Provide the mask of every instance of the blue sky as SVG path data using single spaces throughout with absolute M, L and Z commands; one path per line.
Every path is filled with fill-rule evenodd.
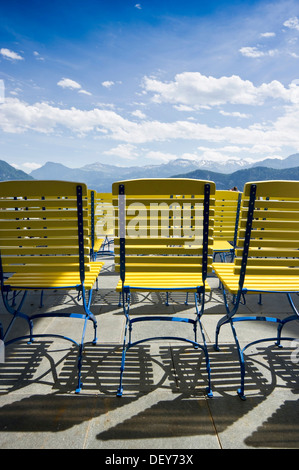
M 71 167 L 79 167 L 96 162 L 125 166 L 157 164 L 183 157 L 196 161 L 209 160 L 222 163 L 231 160 L 257 161 L 266 158 L 284 158 L 299 151 L 299 0 L 281 1 L 261 1 L 142 0 L 138 3 L 127 0 L 64 0 L 47 2 L 43 0 L 0 0 L 0 158 L 28 172 L 49 161 L 59 162 Z

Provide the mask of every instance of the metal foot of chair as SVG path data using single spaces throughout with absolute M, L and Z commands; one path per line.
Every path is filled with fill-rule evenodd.
M 246 395 L 245 397 L 244 392 L 240 387 L 237 391 L 237 393 L 239 397 L 242 401 L 245 401 L 246 399 Z

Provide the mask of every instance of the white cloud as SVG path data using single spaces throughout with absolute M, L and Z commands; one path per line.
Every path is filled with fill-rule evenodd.
M 190 112 L 195 110 L 197 108 L 195 107 L 188 106 L 186 105 L 181 104 L 179 105 L 174 105 L 174 108 L 179 111 L 186 112 Z
M 40 52 L 34 51 L 33 54 L 36 58 L 38 60 L 42 61 L 46 60 L 38 53 Z
M 79 83 L 71 79 L 67 78 L 64 78 L 57 82 L 57 85 L 63 88 L 67 88 L 73 90 L 78 90 L 78 93 L 89 95 L 91 95 L 91 93 L 83 89 Z
M 228 151 L 222 148 L 216 149 L 212 149 L 208 147 L 198 147 L 198 150 L 202 151 L 201 156 L 200 155 L 201 160 L 205 160 L 215 162 L 219 162 L 223 163 L 227 161 L 228 160 L 240 160 L 236 157 L 231 157 L 230 155 L 226 155 L 225 152 Z M 236 154 L 236 151 L 232 152 Z
M 242 118 L 249 118 L 250 116 L 251 115 L 243 113 L 237 112 L 226 112 L 222 110 L 220 110 L 219 113 L 225 116 L 228 116 Z
M 95 105 L 101 108 L 104 108 L 115 109 L 115 104 L 113 103 L 109 103 L 99 102 Z
M 267 51 L 266 55 L 269 55 L 267 56 L 273 57 L 279 54 L 279 50 L 277 49 L 273 49 L 268 51 Z
M 140 11 L 142 8 L 140 3 L 136 3 L 138 4 L 135 4 L 135 8 L 139 9 Z
M 299 21 L 297 17 L 294 17 L 290 18 L 283 23 L 283 25 L 291 29 L 295 29 L 295 30 L 299 31 Z
M 258 58 L 268 56 L 272 57 L 277 54 L 278 54 L 278 50 L 276 49 L 269 50 L 265 52 L 260 50 L 255 47 L 243 47 L 239 49 L 239 52 L 246 57 L 253 58 Z
M 262 105 L 267 98 L 282 99 L 286 101 L 299 102 L 299 88 L 285 88 L 280 82 L 275 80 L 269 83 L 264 83 L 257 88 L 250 80 L 242 80 L 239 76 L 233 75 L 229 77 L 224 76 L 219 78 L 203 75 L 198 72 L 186 72 L 176 75 L 174 80 L 170 82 L 163 82 L 153 78 L 145 77 L 143 82 L 143 86 L 146 91 L 153 93 L 152 100 L 157 103 L 163 103 L 167 102 L 179 106 L 186 106 L 199 109 L 199 108 L 223 105 L 227 103 L 235 104 L 258 105 Z
M 216 159 L 217 159 L 219 155 L 222 155 L 224 159 L 228 158 L 232 159 L 231 154 L 262 154 L 266 155 L 281 151 L 281 147 L 277 146 L 266 145 L 260 144 L 256 144 L 251 146 L 247 145 L 248 146 L 236 145 L 228 145 L 220 147 L 216 149 L 212 149 L 209 147 L 203 146 L 199 146 L 197 149 L 204 153 L 206 159 L 211 152 L 211 158 L 213 161 L 213 153 Z M 246 160 L 250 159 L 246 155 Z M 228 153 L 230 155 L 224 155 Z
M 175 154 L 159 151 L 149 151 L 145 156 L 149 161 L 154 162 L 156 161 L 160 163 L 167 163 L 170 161 L 177 160 L 175 159 L 182 158 L 187 158 L 183 155 L 179 156 Z
M 24 60 L 24 58 L 22 56 L 15 52 L 10 50 L 10 49 L 5 48 L 1 48 L 0 51 L 0 53 L 4 58 L 12 60 Z
M 68 78 L 64 78 L 57 82 L 57 85 L 63 88 L 77 89 L 81 89 L 81 85 L 77 82 Z
M 263 37 L 267 38 L 271 37 L 275 37 L 276 35 L 276 33 L 272 32 L 264 32 L 266 33 L 261 33 L 260 36 Z
M 262 57 L 266 54 L 264 52 L 260 51 L 255 47 L 243 47 L 239 49 L 239 52 L 241 52 L 241 54 L 247 57 L 256 58 Z
M 4 80 L 2 79 L 0 79 L 0 103 L 3 103 L 5 98 L 5 89 Z
M 22 166 L 24 169 L 24 171 L 28 171 L 32 172 L 31 171 L 39 168 L 43 165 L 42 164 L 34 162 L 26 162 L 22 164 Z
M 146 117 L 146 116 L 143 112 L 139 110 L 136 110 L 131 113 L 134 117 L 137 117 L 141 119 L 145 119 Z
M 102 86 L 106 87 L 104 88 L 109 88 L 113 86 L 115 83 L 112 81 L 104 81 L 103 83 L 102 81 Z
M 92 94 L 89 92 L 83 89 L 81 89 L 77 92 L 79 93 L 91 96 Z
M 0 106 L 0 127 L 4 132 L 15 133 L 23 133 L 30 130 L 47 134 L 52 133 L 61 127 L 69 130 L 78 135 L 84 135 L 88 133 L 94 132 L 95 134 L 104 132 L 109 134 L 113 139 L 122 140 L 129 142 L 133 142 L 146 140 L 142 132 L 139 131 L 139 125 L 123 118 L 115 112 L 110 110 L 96 108 L 89 110 L 83 110 L 73 107 L 66 109 L 62 109 L 45 102 L 40 102 L 30 105 L 16 98 L 7 98 L 4 103 Z
M 136 148 L 134 145 L 130 144 L 119 144 L 118 146 L 107 151 L 102 152 L 106 155 L 115 156 L 124 159 L 135 160 L 139 155 L 136 151 L 135 152 Z
M 256 159 L 261 154 L 265 157 L 286 148 L 293 148 L 295 153 L 299 147 L 299 135 L 298 131 L 299 113 L 299 98 L 296 103 L 290 104 L 283 109 L 283 114 L 272 123 L 262 124 L 258 122 L 247 127 L 229 125 L 225 126 L 211 126 L 194 121 L 183 120 L 170 122 L 144 120 L 136 122 L 124 118 L 114 111 L 96 108 L 89 110 L 83 110 L 73 107 L 69 109 L 62 109 L 45 102 L 37 103 L 30 105 L 16 98 L 7 98 L 0 108 L 0 129 L 7 133 L 22 133 L 32 131 L 47 134 L 56 132 L 59 136 L 66 129 L 75 135 L 82 137 L 88 135 L 96 139 L 114 140 L 121 143 L 105 154 L 118 156 L 124 158 L 135 159 L 139 157 L 137 145 L 146 143 L 163 142 L 174 143 L 179 140 L 192 143 L 198 142 L 198 145 L 221 146 L 227 149 L 229 154 L 237 152 L 237 147 L 243 148 L 244 152 L 254 154 Z M 281 92 L 285 91 L 287 98 L 289 92 L 295 92 L 299 87 L 294 84 L 288 89 L 280 89 L 281 84 L 277 83 L 277 90 L 274 85 L 270 90 L 274 97 L 281 96 Z M 268 84 L 264 84 L 267 89 L 261 91 L 262 95 L 269 92 Z M 171 159 L 171 153 L 163 154 L 167 160 Z M 220 150 L 215 150 L 215 159 Z
M 40 168 L 42 165 L 42 164 L 34 162 L 24 162 L 26 163 L 19 164 L 11 163 L 11 167 L 12 166 L 18 170 L 21 170 L 27 173 L 29 173 L 33 170 Z

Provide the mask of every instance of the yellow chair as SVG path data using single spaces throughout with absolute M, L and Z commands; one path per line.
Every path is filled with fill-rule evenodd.
M 83 319 L 82 341 L 78 342 L 70 338 L 62 336 L 78 346 L 78 380 L 77 393 L 81 390 L 81 374 L 82 356 L 87 322 L 91 321 L 94 328 L 94 344 L 96 340 L 97 322 L 90 309 L 92 289 L 104 263 L 90 262 L 89 213 L 87 187 L 81 183 L 58 181 L 35 181 L 9 181 L 0 183 L 0 268 L 1 288 L 4 304 L 12 319 L 4 334 L 2 329 L 2 339 L 6 345 L 28 337 L 33 341 L 35 336 L 60 336 L 55 334 L 51 335 L 33 335 L 33 321 L 42 317 L 67 317 Z M 28 291 L 33 289 L 43 291 L 47 289 L 76 289 L 82 300 L 83 313 L 52 312 L 30 315 L 21 312 Z M 29 325 L 29 335 L 5 341 L 17 318 L 23 318 Z M 24 292 L 19 303 L 16 307 L 15 292 Z
M 212 271 L 213 237 L 213 211 L 215 191 L 215 183 L 190 179 L 140 179 L 113 183 L 113 201 L 116 211 L 115 265 L 121 274 L 117 289 L 121 294 L 124 312 L 126 319 L 118 396 L 122 396 L 123 390 L 122 381 L 127 351 L 133 346 L 154 339 L 176 339 L 183 340 L 204 351 L 208 376 L 208 395 L 212 397 L 209 357 L 200 318 L 204 312 L 205 294 L 210 288 L 206 281 L 207 273 Z M 129 314 L 130 304 L 130 295 L 132 291 L 160 291 L 169 292 L 173 291 L 194 292 L 196 312 L 195 318 L 180 318 L 168 315 L 160 316 L 140 316 L 131 318 Z M 134 322 L 173 321 L 189 323 L 193 325 L 194 341 L 185 338 L 171 337 L 146 338 L 132 343 L 132 327 Z M 197 328 L 198 324 L 202 333 L 203 345 L 197 341 Z M 198 307 L 201 299 L 201 309 Z M 127 331 L 130 335 L 127 341 Z
M 236 240 L 241 198 L 242 192 L 225 190 L 216 190 L 215 199 L 215 209 L 214 232 L 214 242 L 213 246 L 214 256 L 214 261 L 219 254 L 221 261 L 226 261 L 227 255 L 230 255 L 232 261 L 233 259 Z
M 281 332 L 284 325 L 299 318 L 297 310 L 290 295 L 299 292 L 299 181 L 267 181 L 265 182 L 247 183 L 244 188 L 241 209 L 237 245 L 234 263 L 213 263 L 213 267 L 223 286 L 224 300 L 227 313 L 217 324 L 215 349 L 218 349 L 218 336 L 221 328 L 226 322 L 230 324 L 238 350 L 241 372 L 241 384 L 238 393 L 241 398 L 245 400 L 244 389 L 245 365 L 243 352 L 251 345 L 264 341 L 275 341 L 278 346 L 282 339 L 289 340 L 294 338 L 281 338 Z M 242 294 L 269 293 L 286 295 L 294 312 L 294 314 L 282 320 L 278 318 L 260 316 L 238 317 L 233 316 L 237 313 Z M 276 338 L 266 338 L 255 341 L 241 349 L 234 326 L 235 321 L 272 321 L 278 324 Z M 233 308 L 229 308 L 226 291 L 234 295 L 235 301 Z
M 94 241 L 94 257 L 102 255 L 110 255 L 114 256 L 114 251 L 111 247 L 114 242 L 114 211 L 112 201 L 112 193 L 101 193 L 94 191 Z
M 91 260 L 96 261 L 98 252 L 101 248 L 101 247 L 104 242 L 104 238 L 99 236 L 96 229 L 96 225 L 99 218 L 96 216 L 97 204 L 97 195 L 96 191 L 88 189 L 89 212 L 89 219 L 88 217 L 89 222 L 90 246 L 91 244 L 90 251 Z

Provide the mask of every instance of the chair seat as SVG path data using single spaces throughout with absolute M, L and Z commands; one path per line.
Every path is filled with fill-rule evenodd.
M 9 279 L 5 280 L 4 285 L 9 285 L 12 290 L 27 289 L 41 289 L 76 288 L 76 286 L 81 284 L 79 273 L 75 272 L 60 271 L 60 272 L 42 272 L 26 273 L 14 273 Z M 84 284 L 86 289 L 91 289 L 95 282 L 105 262 L 92 262 L 90 265 L 90 271 L 85 271 L 85 280 Z
M 233 249 L 233 247 L 229 241 L 218 239 L 220 240 L 214 240 L 213 243 L 213 251 L 219 251 L 223 252 L 226 251 L 232 251 Z
M 250 293 L 250 292 L 299 292 L 299 276 L 293 275 L 266 275 L 260 275 L 246 275 L 243 287 L 243 291 Z M 233 294 L 237 294 L 239 287 L 239 274 L 234 274 L 234 263 L 213 263 L 213 267 L 216 274 L 226 289 Z
M 201 275 L 183 272 L 180 273 L 176 272 L 151 273 L 145 272 L 135 272 L 130 273 L 126 273 L 126 276 L 124 285 L 130 287 L 130 290 L 138 290 L 142 289 L 152 291 L 150 290 L 155 290 L 172 291 L 170 290 L 196 291 L 198 287 L 202 287 Z M 119 293 L 122 289 L 122 283 L 121 279 L 118 284 L 116 289 Z M 205 286 L 206 293 L 210 291 L 210 287 L 206 281 Z
M 96 239 L 94 243 L 94 250 L 95 252 L 99 251 L 104 241 L 104 239 L 102 238 L 98 238 L 100 239 Z

